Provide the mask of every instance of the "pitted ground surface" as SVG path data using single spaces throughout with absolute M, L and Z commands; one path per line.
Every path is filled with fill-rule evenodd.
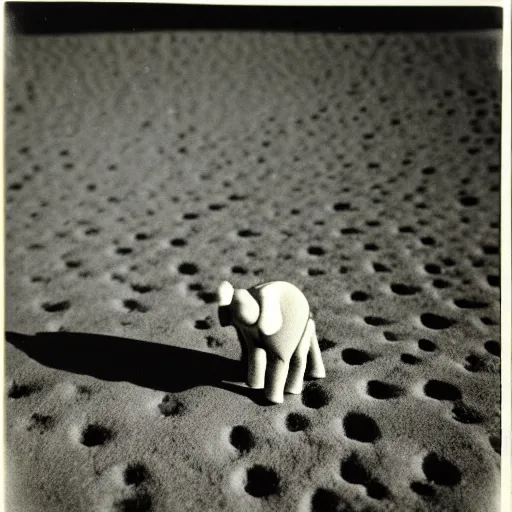
M 499 72 L 496 67 L 497 35 L 487 34 L 338 35 L 180 32 L 12 38 L 7 43 L 6 206 L 7 266 L 6 420 L 9 490 L 20 510 L 67 511 L 297 510 L 302 511 L 494 511 L 499 480 L 499 353 Z M 235 377 L 239 347 L 233 329 L 221 329 L 216 320 L 215 289 L 223 278 L 242 288 L 271 279 L 289 280 L 304 290 L 315 314 L 328 378 L 308 384 L 302 396 L 287 396 L 282 406 L 264 406 L 259 392 L 248 391 Z M 174 375 L 186 367 L 188 378 L 179 382 Z

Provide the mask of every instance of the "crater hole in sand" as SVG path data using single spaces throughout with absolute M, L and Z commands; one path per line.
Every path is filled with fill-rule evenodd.
M 248 469 L 246 478 L 245 491 L 252 496 L 258 498 L 264 498 L 274 494 L 279 494 L 280 490 L 280 479 L 275 470 L 261 465 L 256 465 L 249 469 Z
M 498 275 L 488 275 L 487 277 L 487 281 L 490 286 L 495 287 L 500 287 L 500 276 Z
M 365 301 L 369 299 L 370 297 L 370 295 L 362 291 L 356 291 L 351 294 L 351 300 L 354 301 Z
M 451 287 L 451 283 L 445 280 L 441 279 L 435 279 L 432 283 L 435 288 L 442 289 L 446 288 Z
M 193 263 L 187 262 L 183 262 L 185 263 L 181 263 L 178 267 L 178 270 L 181 274 L 186 275 L 194 275 L 198 273 L 199 269 L 197 265 Z
M 500 455 L 501 453 L 501 435 L 493 435 L 489 437 L 489 442 L 491 446 L 496 453 Z
M 137 284 L 133 283 L 135 284 L 131 284 L 131 288 L 135 291 L 142 294 L 148 293 L 154 290 L 155 289 L 154 287 L 150 285 L 145 285 Z
M 376 380 L 371 380 L 373 381 L 368 381 L 366 389 L 368 395 L 374 398 L 379 399 L 389 399 L 396 398 L 404 394 L 403 389 L 400 387 L 392 384 L 388 384 L 384 382 Z
M 392 322 L 382 317 L 374 316 L 365 316 L 364 319 L 365 323 L 371 326 L 379 326 L 388 325 Z
M 435 495 L 435 489 L 431 486 L 427 484 L 420 482 L 412 482 L 410 486 L 411 490 L 415 492 L 417 494 L 424 497 L 431 497 Z
M 462 298 L 463 299 L 456 299 L 454 300 L 454 304 L 458 307 L 464 309 L 477 309 L 486 308 L 488 305 L 488 303 L 484 302 L 475 301 Z
M 45 302 L 42 304 L 42 308 L 47 312 L 53 313 L 56 312 L 62 312 L 67 310 L 71 307 L 71 303 L 68 299 L 63 301 L 57 302 Z
M 299 413 L 290 413 L 286 418 L 286 428 L 291 432 L 296 432 L 304 430 L 310 425 L 309 419 L 305 416 Z
M 344 510 L 341 501 L 341 497 L 333 491 L 321 488 L 315 490 L 311 500 L 311 512 L 338 512 Z
M 426 327 L 430 329 L 437 330 L 446 329 L 454 325 L 456 321 L 443 316 L 431 313 L 423 313 L 420 318 L 422 324 Z
M 307 250 L 308 254 L 316 256 L 321 256 L 325 254 L 325 250 L 320 246 L 309 246 Z
M 436 344 L 431 341 L 427 339 L 419 339 L 418 344 L 419 348 L 424 351 L 431 352 L 435 351 L 437 347 Z
M 460 390 L 452 384 L 445 382 L 437 380 L 429 380 L 424 386 L 424 391 L 425 395 L 431 398 L 438 400 L 446 400 L 451 401 L 460 400 L 462 397 Z
M 163 397 L 161 402 L 158 406 L 159 411 L 164 417 L 175 416 L 179 416 L 183 414 L 185 410 L 185 406 L 183 402 L 172 396 L 168 394 Z
M 182 247 L 186 245 L 187 245 L 187 241 L 185 239 L 179 238 L 175 238 L 170 240 L 170 244 L 175 247 Z
M 333 205 L 333 209 L 336 211 L 346 211 L 351 209 L 351 204 L 347 202 L 338 202 Z
M 236 265 L 231 268 L 231 272 L 235 274 L 244 275 L 245 275 L 248 273 L 247 269 L 239 265 Z
M 41 390 L 40 386 L 33 384 L 20 384 L 13 382 L 9 388 L 7 396 L 13 399 L 18 399 L 29 396 L 32 394 Z
M 128 247 L 118 247 L 115 252 L 120 255 L 127 255 L 132 253 L 133 251 L 133 249 Z
M 362 413 L 350 412 L 344 417 L 343 424 L 346 437 L 365 443 L 373 443 L 381 437 L 381 432 L 376 422 L 370 417 Z
M 475 409 L 465 404 L 461 401 L 457 401 L 454 406 L 452 410 L 452 417 L 457 421 L 464 424 L 475 424 L 482 423 L 484 420 L 483 416 Z
M 83 431 L 81 437 L 81 444 L 88 447 L 100 446 L 106 443 L 112 439 L 113 435 L 111 430 L 101 425 L 97 424 L 89 424 Z
M 207 330 L 213 327 L 213 319 L 209 316 L 208 316 L 204 319 L 200 319 L 195 321 L 194 327 L 199 330 Z
M 442 457 L 432 452 L 425 457 L 422 464 L 422 468 L 425 475 L 428 480 L 429 481 L 439 485 L 448 486 L 452 487 L 460 483 L 461 479 L 461 472 L 453 463 Z
M 143 491 L 138 491 L 134 496 L 128 497 L 121 500 L 115 502 L 114 505 L 113 512 L 150 512 L 152 509 L 152 501 L 151 497 L 147 492 Z
M 327 338 L 323 337 L 320 337 L 318 341 L 320 349 L 323 352 L 333 348 L 336 347 L 336 343 L 333 341 Z
M 487 363 L 485 359 L 479 355 L 475 354 L 472 354 L 465 358 L 466 363 L 464 364 L 464 368 L 470 372 L 474 372 L 487 371 L 488 367 Z
M 261 233 L 253 231 L 254 230 L 248 229 L 243 229 L 238 231 L 238 236 L 243 238 L 256 237 L 261 236 Z
M 375 272 L 391 272 L 391 269 L 383 264 L 377 262 L 372 264 Z
M 254 436 L 248 428 L 244 426 L 236 426 L 231 430 L 230 437 L 230 441 L 231 445 L 241 453 L 247 453 L 254 447 L 255 443 Z
M 435 264 L 426 264 L 424 268 L 427 273 L 432 274 L 440 274 L 441 272 L 441 268 L 439 265 Z
M 350 227 L 348 228 L 342 228 L 340 231 L 341 234 L 346 235 L 358 234 L 363 233 L 363 231 L 357 228 Z
M 301 396 L 302 402 L 306 407 L 317 409 L 323 407 L 329 403 L 329 397 L 326 391 L 322 388 L 320 384 L 313 382 L 306 385 L 303 391 Z
M 359 349 L 350 348 L 342 349 L 342 358 L 344 362 L 350 365 L 361 365 L 374 359 L 371 355 L 364 351 Z
M 399 339 L 397 334 L 391 331 L 386 331 L 388 330 L 384 331 L 383 330 L 383 335 L 386 340 L 389 341 L 398 341 L 398 339 Z
M 308 271 L 308 275 L 313 277 L 323 275 L 326 273 L 324 270 L 316 268 L 309 268 Z
M 224 341 L 216 337 L 209 335 L 206 338 L 207 346 L 210 348 L 216 348 L 221 347 L 224 345 Z
M 404 284 L 398 283 L 392 283 L 390 287 L 393 292 L 394 293 L 400 295 L 413 295 L 421 291 L 421 288 Z
M 137 312 L 144 313 L 149 311 L 149 307 L 146 306 L 138 301 L 134 299 L 127 299 L 123 301 L 123 304 L 126 309 L 131 312 Z
M 198 298 L 202 300 L 204 303 L 209 304 L 214 303 L 218 300 L 217 295 L 215 292 L 200 291 L 197 294 Z
M 489 340 L 484 343 L 484 346 L 487 351 L 488 352 L 493 355 L 499 357 L 501 356 L 501 350 L 500 343 L 494 340 Z
M 32 431 L 34 430 L 40 433 L 43 433 L 51 429 L 55 422 L 52 416 L 35 413 L 30 417 L 30 421 L 27 430 Z
M 139 486 L 150 478 L 150 474 L 146 467 L 141 463 L 133 463 L 128 465 L 124 472 L 124 481 L 126 485 Z

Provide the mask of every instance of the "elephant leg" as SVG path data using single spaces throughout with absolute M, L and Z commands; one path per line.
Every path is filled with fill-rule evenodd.
M 311 368 L 309 372 L 310 377 L 319 379 L 326 377 L 325 368 L 322 359 L 321 353 L 316 333 L 315 325 L 313 320 L 308 320 L 311 324 L 310 352 L 311 358 Z
M 249 387 L 256 389 L 263 389 L 265 382 L 266 354 L 265 350 L 261 348 L 252 346 L 248 348 L 248 372 L 247 383 Z
M 286 392 L 294 394 L 300 394 L 302 391 L 304 376 L 306 368 L 308 351 L 309 351 L 312 331 L 312 326 L 309 320 L 304 333 L 290 361 L 290 366 L 285 388 Z
M 285 361 L 281 359 L 275 354 L 267 353 L 267 364 L 265 376 L 265 394 L 268 400 L 275 403 L 282 403 L 284 400 L 284 389 L 289 367 L 289 361 Z

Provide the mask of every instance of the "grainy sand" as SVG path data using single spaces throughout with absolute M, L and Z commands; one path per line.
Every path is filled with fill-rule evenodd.
M 7 239 L 6 452 L 11 510 L 91 512 L 132 511 L 494 511 L 497 506 L 500 455 L 499 224 L 499 71 L 496 67 L 496 34 L 341 35 L 179 32 L 167 33 L 11 37 L 6 46 L 6 235 Z M 240 381 L 240 350 L 233 329 L 221 329 L 216 320 L 215 289 L 224 278 L 241 288 L 272 279 L 288 280 L 304 290 L 314 312 L 328 378 L 308 384 L 302 396 L 287 396 L 283 405 L 266 407 L 259 391 L 248 390 Z

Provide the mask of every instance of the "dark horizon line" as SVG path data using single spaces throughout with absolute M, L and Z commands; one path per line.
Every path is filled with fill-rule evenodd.
M 479 6 L 475 7 L 385 6 L 366 7 L 358 6 L 255 6 L 167 4 L 47 2 L 5 2 L 6 28 L 10 33 L 29 34 L 45 34 L 122 31 L 181 30 L 264 30 L 306 32 L 389 32 L 473 30 L 502 29 L 503 10 L 498 7 Z

